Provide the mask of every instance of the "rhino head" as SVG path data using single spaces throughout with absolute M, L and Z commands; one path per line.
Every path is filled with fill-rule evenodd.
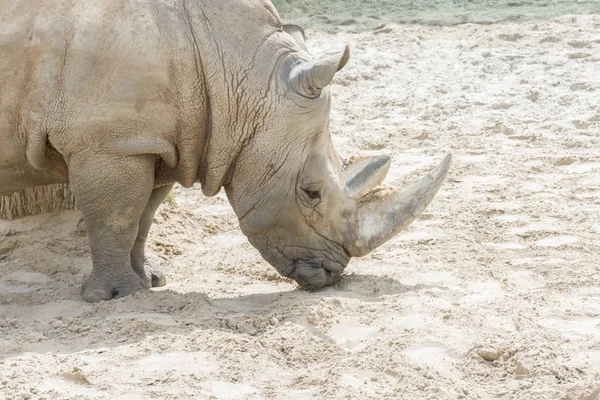
M 372 192 L 383 180 L 390 166 L 390 158 L 386 156 L 367 157 L 345 167 L 333 148 L 329 130 L 330 97 L 328 88 L 336 72 L 343 68 L 349 58 L 349 47 L 333 55 L 313 61 L 307 52 L 303 31 L 283 26 L 290 36 L 282 37 L 283 42 L 289 39 L 291 51 L 277 63 L 270 86 L 269 105 L 256 126 L 253 138 L 245 145 L 236 162 L 225 188 L 229 199 L 239 219 L 241 229 L 261 255 L 283 275 L 292 278 L 302 286 L 318 288 L 337 282 L 351 257 L 364 256 L 396 235 L 416 219 L 431 201 L 440 187 L 450 165 L 451 155 L 447 155 L 435 170 L 401 190 Z

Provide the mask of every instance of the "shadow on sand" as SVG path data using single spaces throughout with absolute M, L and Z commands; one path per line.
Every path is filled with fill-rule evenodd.
M 0 334 L 12 336 L 12 343 L 0 347 L 0 359 L 13 357 L 26 352 L 67 354 L 104 347 L 118 347 L 142 341 L 145 337 L 165 334 L 178 335 L 200 334 L 204 330 L 219 330 L 238 335 L 260 336 L 274 326 L 289 322 L 310 327 L 306 318 L 312 309 L 325 301 L 333 312 L 343 312 L 340 299 L 352 299 L 367 303 L 383 301 L 409 293 L 427 289 L 449 290 L 445 287 L 425 285 L 408 286 L 388 277 L 355 274 L 344 276 L 336 286 L 314 291 L 299 289 L 274 293 L 252 294 L 235 297 L 210 298 L 204 294 L 196 292 L 180 293 L 168 289 L 140 292 L 128 297 L 95 304 L 85 303 L 74 287 L 61 287 L 60 282 L 54 282 L 40 290 L 54 292 L 54 299 L 35 304 L 35 299 L 44 298 L 39 292 L 34 299 L 28 294 L 12 294 L 8 304 L 0 304 Z M 321 339 L 327 338 L 311 329 Z

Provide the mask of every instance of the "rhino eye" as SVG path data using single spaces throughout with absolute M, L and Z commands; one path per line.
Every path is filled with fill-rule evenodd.
M 314 190 L 304 189 L 303 190 L 307 195 L 310 199 L 320 199 L 321 197 L 320 193 L 318 190 Z

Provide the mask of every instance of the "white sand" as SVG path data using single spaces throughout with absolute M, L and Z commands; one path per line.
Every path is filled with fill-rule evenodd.
M 595 400 L 600 393 L 600 16 L 567 16 L 554 20 L 498 25 L 465 25 L 449 28 L 387 25 L 377 30 L 331 35 L 308 30 L 315 54 L 350 42 L 352 61 L 335 80 L 332 125 L 335 143 L 343 156 L 386 152 L 394 157 L 387 184 L 400 185 L 430 169 L 449 150 L 456 156 L 445 185 L 423 216 L 404 233 L 364 259 L 353 259 L 339 286 L 315 292 L 302 291 L 264 262 L 237 228 L 237 221 L 224 197 L 202 198 L 200 188 L 177 190 L 178 207 L 162 206 L 149 241 L 150 261 L 163 267 L 169 282 L 165 289 L 94 305 L 82 301 L 78 287 L 92 266 L 78 211 L 0 223 L 0 399 L 92 399 L 367 399 L 546 399 Z

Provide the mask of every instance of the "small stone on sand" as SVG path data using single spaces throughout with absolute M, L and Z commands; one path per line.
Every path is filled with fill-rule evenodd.
M 499 356 L 499 352 L 495 350 L 487 348 L 483 348 L 478 351 L 478 355 L 482 358 L 487 361 L 492 361 L 496 360 Z

